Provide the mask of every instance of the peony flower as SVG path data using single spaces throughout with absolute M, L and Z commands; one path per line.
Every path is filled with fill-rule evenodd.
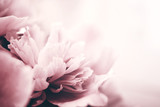
M 23 18 L 19 18 L 12 16 L 0 18 L 0 25 L 4 25 L 0 27 L 0 35 L 2 35 L 7 44 L 1 45 L 6 49 L 8 54 L 12 54 L 16 56 L 16 60 L 23 62 L 24 66 L 29 66 L 30 70 L 29 71 L 33 76 L 32 80 L 33 80 L 34 87 L 30 102 L 28 106 L 46 106 L 46 104 L 51 105 L 55 105 L 67 107 L 78 106 L 89 106 L 87 105 L 96 106 L 105 106 L 108 102 L 108 98 L 103 92 L 98 89 L 103 83 L 109 79 L 110 75 L 109 71 L 112 64 L 113 63 L 112 54 L 104 50 L 102 53 L 94 49 L 95 42 L 90 43 L 85 43 L 85 41 L 76 41 L 78 40 L 73 41 L 68 39 L 63 33 L 59 27 L 53 27 L 50 32 L 43 31 L 39 25 L 35 23 L 30 23 L 27 19 Z M 28 98 L 25 99 L 27 102 Z M 90 51 L 91 45 L 92 47 Z M 95 55 L 95 57 L 91 55 Z M 25 87 L 29 89 L 31 88 Z M 24 78 L 18 78 L 23 79 Z

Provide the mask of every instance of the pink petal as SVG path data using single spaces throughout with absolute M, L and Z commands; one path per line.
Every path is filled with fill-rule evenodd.
M 46 79 L 43 78 L 43 79 L 38 78 L 34 80 L 35 84 L 34 89 L 34 91 L 41 91 L 46 89 L 47 87 L 48 89 L 49 84 L 46 80 Z
M 83 68 L 85 69 L 80 69 L 66 75 L 65 75 L 54 82 L 54 84 L 58 85 L 62 84 L 63 86 L 63 91 L 71 93 L 80 93 L 88 90 L 83 87 L 83 83 L 85 83 L 85 81 L 91 77 L 93 72 L 92 70 L 88 68 Z M 89 85 L 88 83 L 87 85 Z
M 54 93 L 59 93 L 63 88 L 63 86 L 61 84 L 60 87 L 57 89 L 55 89 L 51 87 L 50 86 L 49 90 Z
M 66 70 L 66 65 L 62 59 L 60 58 L 54 57 L 52 62 L 48 65 L 46 69 L 48 73 L 48 77 L 52 77 L 48 80 L 48 82 L 52 82 L 64 75 Z
M 92 25 L 91 26 L 83 27 L 81 31 L 77 33 L 73 34 L 77 36 L 72 36 L 74 37 L 72 38 L 77 37 L 77 40 L 81 40 L 85 41 L 85 53 L 87 60 L 91 61 L 90 62 L 90 64 L 91 68 L 95 71 L 95 73 L 99 75 L 100 74 L 104 74 L 108 72 L 113 64 L 115 60 L 115 55 L 113 54 L 113 50 L 106 48 L 105 45 L 106 44 L 103 38 L 104 38 L 102 34 L 99 29 Z
M 104 95 L 98 92 L 94 92 L 96 93 L 91 94 L 76 100 L 63 102 L 58 102 L 54 101 L 56 102 L 50 102 L 52 103 L 60 106 L 61 107 L 78 107 L 79 106 L 83 107 L 87 107 L 88 105 L 96 107 L 105 107 L 106 103 L 107 105 L 108 99 L 105 95 Z
M 46 100 L 46 95 L 44 91 L 43 91 L 41 95 L 42 96 L 37 97 L 39 98 L 33 99 L 32 100 L 32 105 L 30 106 L 35 107 L 36 107 L 41 104 Z
M 62 27 L 59 25 L 55 24 L 55 26 L 52 26 L 50 36 L 49 34 L 48 42 L 53 43 L 59 43 L 63 41 L 61 40 L 65 37 L 63 37 Z
M 67 44 L 63 43 L 54 43 L 56 44 L 48 42 L 47 43 L 44 48 L 40 51 L 39 56 L 38 62 L 41 66 L 45 66 L 49 64 L 53 59 L 51 58 L 55 57 L 59 57 L 63 59 L 63 57 L 64 57 L 66 52 L 65 51 L 67 50 L 65 46 Z
M 84 50 L 85 43 L 81 41 L 82 42 L 76 42 L 71 44 L 70 48 L 68 49 L 67 56 L 65 57 L 72 58 L 78 56 L 82 54 L 83 54 Z
M 10 43 L 10 45 L 8 46 L 12 53 L 16 54 L 19 57 L 27 64 L 33 67 L 37 62 L 38 56 L 39 51 L 37 46 L 35 42 L 31 37 L 28 31 L 27 30 L 28 29 L 24 29 L 26 30 L 21 38 L 19 40 L 15 39 L 16 37 L 17 38 L 15 33 L 15 37 L 15 38 L 13 38 L 14 34 L 14 33 L 12 33 L 8 35 L 8 34 L 7 32 L 6 38 L 9 39 Z
M 12 3 L 12 1 L 10 0 L 1 0 L 0 5 L 0 17 L 2 17 L 6 15 L 7 15 L 7 13 L 9 10 L 9 8 Z
M 41 30 L 43 28 L 41 28 L 37 25 L 36 24 L 31 26 L 30 27 L 29 32 L 31 36 L 35 42 L 39 50 L 41 50 L 45 45 L 47 41 L 47 39 L 48 37 L 44 35 L 47 35 L 46 32 L 45 32 Z
M 47 65 L 45 66 L 36 65 L 34 68 L 34 72 L 35 84 L 35 91 L 41 91 L 47 88 L 50 82 L 52 82 L 57 79 L 64 75 L 66 67 L 66 66 L 62 59 L 60 58 L 54 57 L 52 63 L 51 61 L 47 67 Z M 49 78 L 47 82 L 47 79 L 49 77 L 51 78 Z
M 99 58 L 96 58 L 98 59 L 94 61 L 96 62 L 92 63 L 91 67 L 95 72 L 93 73 L 100 75 L 100 74 L 104 74 L 110 71 L 110 70 L 112 66 L 115 61 L 116 58 L 115 57 L 112 51 L 113 50 L 107 49 L 109 50 L 105 49 L 107 50 L 103 50 L 99 56 Z
M 67 68 L 66 73 L 66 74 L 69 73 L 73 72 L 73 71 L 78 69 L 82 64 L 83 66 L 84 60 L 85 62 L 85 57 L 82 55 L 80 55 L 74 58 L 71 58 L 67 63 L 68 70 Z
M 125 102 L 122 95 L 120 93 L 117 88 L 119 87 L 116 87 L 115 83 L 113 81 L 115 80 L 111 79 L 110 80 L 105 82 L 101 85 L 99 89 L 101 93 L 105 94 L 108 98 L 108 102 L 107 106 L 112 107 L 133 107 L 133 105 L 130 105 Z
M 13 0 L 15 1 L 11 0 L 1 0 L 0 3 L 0 15 L 2 11 L 3 13 L 3 10 L 7 9 L 7 10 L 3 15 L 2 13 L 1 17 L 12 15 L 20 17 L 29 16 L 33 15 L 34 10 L 33 10 L 32 6 L 33 7 L 30 3 L 30 0 L 29 1 L 27 0 Z M 33 2 L 32 3 L 33 5 Z
M 0 17 L 5 16 L 7 13 L 9 9 L 7 8 L 1 11 L 0 12 Z
M 0 29 L 0 35 L 3 35 L 7 33 L 8 31 L 17 30 L 20 28 L 25 26 L 28 25 L 27 20 L 27 18 L 18 18 L 14 16 L 10 16 L 6 17 L 1 17 L 0 20 L 0 25 L 4 25 L 2 26 L 0 26 L 1 31 Z
M 45 89 L 49 86 L 49 83 L 45 80 L 47 80 L 47 72 L 45 72 L 45 70 L 41 67 L 37 65 L 36 65 L 33 70 L 34 74 L 34 80 L 35 86 L 34 87 L 34 91 L 41 91 Z
M 32 93 L 31 98 L 35 98 L 40 97 L 43 91 L 40 91 Z
M 1 68 L 0 71 L 0 105 L 3 107 L 23 107 L 26 105 L 29 100 L 31 94 L 33 89 L 33 72 L 31 72 L 31 68 L 28 66 L 24 65 L 21 61 L 17 59 L 7 52 L 2 50 L 0 50 L 0 63 L 1 61 L 0 68 Z

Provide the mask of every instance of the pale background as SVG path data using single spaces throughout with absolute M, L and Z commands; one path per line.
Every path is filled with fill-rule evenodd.
M 115 49 L 119 56 L 114 65 L 112 69 L 116 72 L 117 84 L 119 91 L 121 92 L 128 103 L 132 103 L 136 105 L 140 105 L 143 107 L 160 107 L 160 54 L 160 1 L 156 0 L 47 0 L 43 0 L 36 5 L 39 9 L 38 11 L 46 18 L 48 22 L 62 22 L 64 26 L 67 30 L 71 30 L 80 28 L 84 25 L 90 24 L 94 25 L 102 31 L 106 40 L 106 45 L 109 45 Z

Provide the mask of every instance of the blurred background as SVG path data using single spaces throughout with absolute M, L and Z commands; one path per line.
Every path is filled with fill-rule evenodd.
M 35 0 L 31 3 L 34 3 L 39 16 L 40 14 L 48 23 L 53 22 L 61 22 L 68 31 L 71 31 L 82 28 L 86 25 L 92 25 L 99 29 L 101 33 L 105 39 L 107 45 L 112 47 L 119 54 L 117 59 L 113 67 L 116 75 L 116 81 L 117 87 L 124 97 L 128 103 L 132 103 L 138 106 L 145 107 L 160 107 L 160 45 L 160 1 L 156 0 L 43 0 L 39 1 Z

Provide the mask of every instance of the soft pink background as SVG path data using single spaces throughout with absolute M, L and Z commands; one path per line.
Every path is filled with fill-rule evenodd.
M 145 107 L 160 107 L 160 101 L 159 103 L 160 95 L 160 59 L 160 17 L 159 13 L 160 7 L 159 8 L 160 1 L 156 0 L 42 0 L 40 3 L 39 0 L 34 0 L 33 4 L 36 6 L 37 15 L 42 16 L 41 18 L 46 20 L 47 18 L 48 23 L 53 22 L 63 22 L 64 28 L 70 31 L 75 31 L 82 28 L 86 25 L 91 24 L 99 28 L 105 38 L 106 44 L 113 47 L 119 55 L 118 59 L 112 69 L 116 72 L 116 79 L 119 90 L 124 96 L 128 102 Z

